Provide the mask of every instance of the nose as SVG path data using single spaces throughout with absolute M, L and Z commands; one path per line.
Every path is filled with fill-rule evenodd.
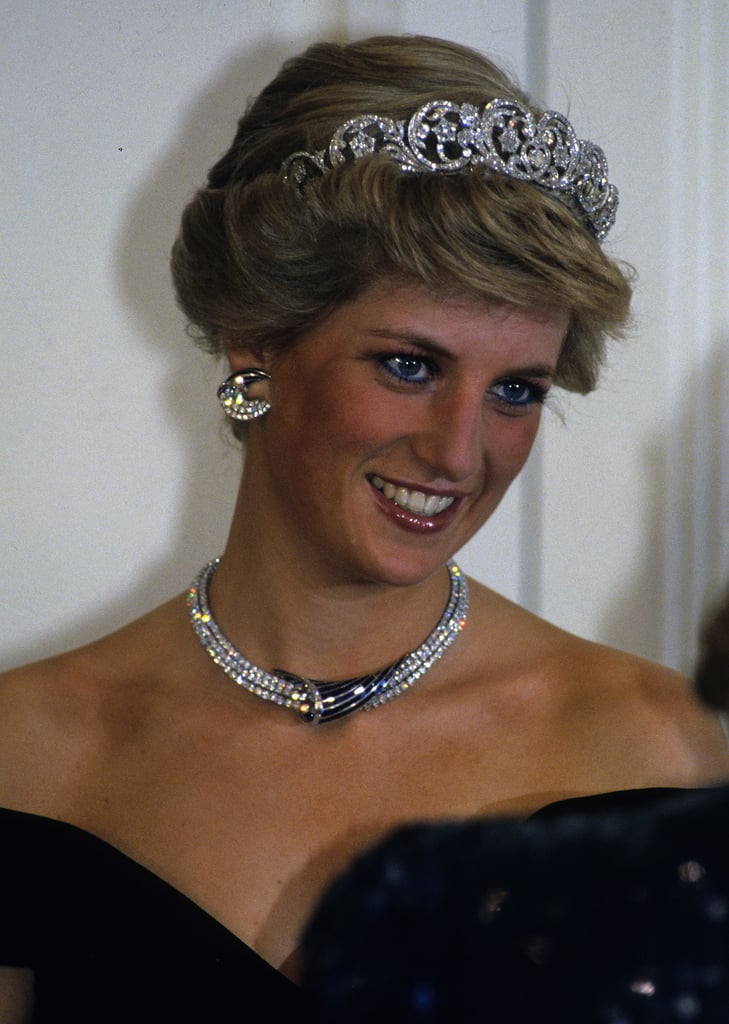
M 477 396 L 469 396 L 460 391 L 448 396 L 441 396 L 429 404 L 417 431 L 411 439 L 411 446 L 419 461 L 427 466 L 433 476 L 456 483 L 465 481 L 480 469 L 485 455 L 483 442 L 484 422 L 483 393 L 479 392 Z

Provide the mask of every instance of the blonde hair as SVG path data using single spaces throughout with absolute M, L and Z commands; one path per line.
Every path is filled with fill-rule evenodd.
M 282 177 L 281 165 L 293 152 L 323 150 L 337 127 L 354 116 L 373 113 L 405 120 L 429 100 L 444 99 L 481 105 L 496 97 L 511 98 L 542 114 L 493 62 L 465 46 L 423 36 L 380 36 L 345 45 L 321 42 L 288 61 L 241 118 L 232 146 L 210 171 L 207 186 L 199 190 L 186 209 L 172 255 L 172 271 L 179 304 L 207 348 L 219 353 L 224 345 L 284 346 L 322 320 L 332 309 L 385 276 L 418 281 L 437 293 L 526 307 L 557 306 L 570 311 L 570 324 L 557 370 L 557 385 L 586 394 L 596 386 L 606 338 L 620 335 L 628 318 L 631 292 L 627 271 L 605 254 L 587 228 L 561 202 L 531 184 L 481 169 L 454 173 L 405 175 L 385 153 L 341 165 L 302 191 Z

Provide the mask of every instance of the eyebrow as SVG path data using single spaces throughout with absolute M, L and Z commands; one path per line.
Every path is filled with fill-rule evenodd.
M 448 359 L 454 359 L 453 354 L 448 350 L 432 340 L 431 338 L 413 332 L 402 330 L 403 331 L 386 328 L 372 328 L 367 332 L 376 336 L 397 341 L 402 341 L 406 343 L 417 347 L 428 353 Z
M 372 328 L 367 332 L 377 337 L 403 342 L 418 348 L 427 353 L 448 360 L 454 360 L 454 354 L 428 337 L 420 335 L 415 332 L 394 330 L 386 328 Z M 507 377 L 512 375 L 519 376 L 545 378 L 551 380 L 556 376 L 556 368 L 547 363 L 539 363 L 526 366 L 522 366 L 505 372 L 501 377 Z

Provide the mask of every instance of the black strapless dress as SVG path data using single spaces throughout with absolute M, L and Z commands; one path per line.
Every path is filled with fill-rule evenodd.
M 105 842 L 80 829 L 51 819 L 0 809 L 0 964 L 34 968 L 36 979 L 34 1024 L 223 1024 L 265 1020 L 308 1020 L 305 994 L 201 908 L 163 880 Z
M 304 984 L 316 995 L 317 1019 L 328 1024 L 621 1024 L 729 1024 L 729 787 L 710 790 L 641 790 L 568 800 L 553 804 L 526 821 L 489 821 L 405 827 L 364 855 L 329 891 L 307 929 L 302 947 Z

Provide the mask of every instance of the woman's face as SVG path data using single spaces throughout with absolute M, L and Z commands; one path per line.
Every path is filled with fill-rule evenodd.
M 551 384 L 568 323 L 567 313 L 553 309 L 520 310 L 509 306 L 490 308 L 469 300 L 439 299 L 419 285 L 394 286 L 380 283 L 339 308 L 292 347 L 269 359 L 271 412 L 249 428 L 245 477 L 268 538 L 299 565 L 351 581 L 366 580 L 405 584 L 425 579 L 466 543 L 492 513 L 528 457 L 539 423 L 543 398 Z M 247 360 L 239 354 L 233 368 L 241 368 Z

